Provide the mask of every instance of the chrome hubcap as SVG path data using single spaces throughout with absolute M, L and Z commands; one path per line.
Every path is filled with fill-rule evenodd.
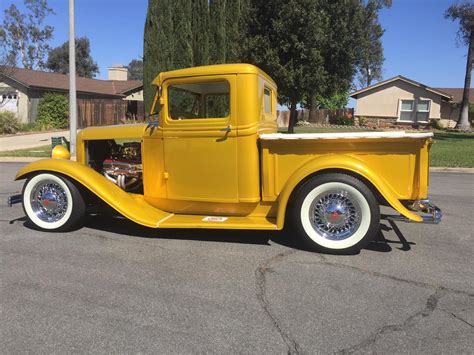
M 360 224 L 361 220 L 361 210 L 357 201 L 345 190 L 334 190 L 327 191 L 317 196 L 312 203 L 309 213 L 309 218 L 314 229 L 323 237 L 330 240 L 343 240 L 349 238 L 356 231 Z
M 55 222 L 61 219 L 67 211 L 68 203 L 67 195 L 64 189 L 54 181 L 49 180 L 39 182 L 33 189 L 30 196 L 31 206 L 34 212 L 38 218 L 45 222 Z

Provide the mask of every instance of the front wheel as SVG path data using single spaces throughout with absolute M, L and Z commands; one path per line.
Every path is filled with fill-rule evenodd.
M 49 173 L 42 173 L 29 178 L 26 182 L 23 189 L 23 208 L 27 217 L 28 221 L 41 230 L 52 231 L 66 231 L 76 226 L 83 217 L 85 213 L 85 204 L 81 194 L 73 183 L 65 178 Z
M 373 240 L 379 228 L 380 212 L 378 203 L 371 190 L 361 181 L 351 176 L 338 173 L 328 173 L 311 178 L 296 190 L 290 212 L 294 225 L 299 235 L 305 244 L 320 251 L 335 254 L 348 254 L 357 252 Z

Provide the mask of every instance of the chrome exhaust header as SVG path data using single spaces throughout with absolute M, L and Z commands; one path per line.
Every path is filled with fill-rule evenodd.
M 21 194 L 17 194 L 8 197 L 7 202 L 8 207 L 12 207 L 12 205 L 23 202 L 22 201 L 22 196 Z
M 442 217 L 442 211 L 438 207 L 431 203 L 430 199 L 421 199 L 423 200 L 406 201 L 405 206 L 411 211 L 419 213 L 423 220 L 423 221 L 418 223 L 436 224 L 440 224 Z M 401 215 L 390 215 L 385 218 L 395 221 L 410 222 L 414 222 Z

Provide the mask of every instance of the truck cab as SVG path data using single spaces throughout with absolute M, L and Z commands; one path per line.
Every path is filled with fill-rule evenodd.
M 276 103 L 277 87 L 271 78 L 256 67 L 245 64 L 221 65 L 174 71 L 160 74 L 154 83 L 158 87 L 151 114 L 159 112 L 158 126 L 149 134 L 144 136 L 143 143 L 144 184 L 146 200 L 160 208 L 168 209 L 167 205 L 173 205 L 173 211 L 200 213 L 230 213 L 238 211 L 242 214 L 247 214 L 249 208 L 261 202 L 260 165 L 258 143 L 259 135 L 263 133 L 273 133 L 277 131 L 276 116 Z M 146 169 L 150 165 L 154 165 L 154 169 Z M 246 204 L 247 210 L 241 209 Z

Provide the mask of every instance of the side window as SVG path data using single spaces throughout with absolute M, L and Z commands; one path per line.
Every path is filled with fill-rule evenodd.
M 169 86 L 168 92 L 169 117 L 174 120 L 189 119 L 218 118 L 225 118 L 229 116 L 230 112 L 230 85 L 226 80 L 202 83 L 178 84 Z
M 272 111 L 271 97 L 271 93 L 270 89 L 264 88 L 264 112 L 267 113 L 271 113 Z
M 206 117 L 209 118 L 215 117 L 216 118 L 226 117 L 230 114 L 229 109 L 230 106 L 229 101 L 229 94 L 209 94 L 205 96 L 205 107 Z
M 420 121 L 427 122 L 429 118 L 430 108 L 430 101 L 428 100 L 423 100 L 419 99 L 417 103 L 417 110 L 416 117 L 417 121 Z

